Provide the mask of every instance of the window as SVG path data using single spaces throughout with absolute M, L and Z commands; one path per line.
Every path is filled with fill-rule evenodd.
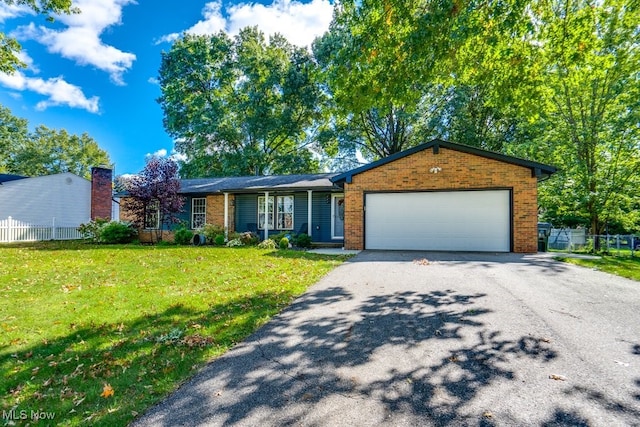
M 294 196 L 277 196 L 277 225 L 278 229 L 287 230 L 293 230 L 293 223 L 294 201 Z
M 153 201 L 148 204 L 145 209 L 145 223 L 144 225 L 146 229 L 160 229 L 160 220 L 159 205 L 157 201 Z
M 269 196 L 268 209 L 267 208 L 266 200 L 264 196 L 258 197 L 258 228 L 264 230 L 266 214 L 268 210 L 268 225 L 269 229 L 293 230 L 294 226 L 294 196 L 290 195 L 286 196 Z M 276 208 L 276 216 L 274 217 L 274 204 Z M 278 221 L 274 224 L 274 219 Z
M 265 198 L 265 196 L 258 197 L 258 229 L 264 229 L 265 223 L 266 212 L 268 211 L 268 225 L 269 229 L 274 229 L 274 215 L 273 217 L 274 200 L 273 196 L 269 196 L 268 210 L 265 202 Z
M 206 219 L 206 198 L 193 198 L 192 201 L 191 224 L 191 229 L 197 229 L 205 225 Z

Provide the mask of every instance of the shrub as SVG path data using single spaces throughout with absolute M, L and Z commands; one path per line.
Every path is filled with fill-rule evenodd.
M 100 234 L 100 241 L 108 244 L 127 243 L 131 243 L 137 235 L 137 230 L 132 224 L 123 222 L 112 221 L 102 227 Z
M 238 239 L 232 239 L 225 245 L 228 247 L 236 247 L 243 246 L 242 242 Z
M 259 242 L 259 237 L 255 234 L 251 232 L 242 232 L 244 233 L 240 233 L 237 237 L 243 244 L 244 245 L 254 246 L 258 244 Z
M 286 237 L 284 237 L 280 240 L 279 245 L 280 249 L 288 249 L 289 247 L 289 239 Z
M 102 230 L 110 221 L 106 219 L 98 218 L 92 220 L 88 223 L 84 224 L 80 224 L 79 231 L 85 239 L 91 240 L 93 242 L 99 242 L 100 240 Z
M 225 232 L 224 227 L 218 225 L 210 224 L 205 224 L 202 228 L 198 230 L 198 233 L 203 234 L 209 242 L 215 243 L 216 236 L 223 234 L 224 236 Z
M 276 248 L 276 243 L 274 240 L 270 239 L 266 239 L 258 244 L 258 248 L 263 249 L 268 249 L 272 250 Z
M 312 241 L 311 236 L 305 233 L 298 234 L 295 238 L 293 243 L 297 246 L 303 248 L 311 248 L 311 245 Z
M 225 245 L 225 236 L 222 234 L 218 234 L 217 236 L 216 234 L 214 241 L 216 245 L 221 246 Z
M 185 245 L 190 244 L 194 234 L 192 231 L 187 229 L 183 227 L 177 229 L 174 235 L 174 239 L 175 243 L 181 245 Z

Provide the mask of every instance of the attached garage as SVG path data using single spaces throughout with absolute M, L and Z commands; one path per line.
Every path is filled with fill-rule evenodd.
M 344 189 L 345 249 L 373 249 L 510 252 L 529 253 L 537 251 L 537 223 L 538 217 L 537 186 L 539 181 L 549 178 L 556 170 L 552 166 L 446 141 L 434 140 L 331 178 L 333 182 Z
M 485 190 L 483 191 L 446 191 L 383 193 L 369 193 L 365 195 L 365 249 L 428 250 L 457 251 L 480 251 L 507 252 L 511 251 L 510 190 Z

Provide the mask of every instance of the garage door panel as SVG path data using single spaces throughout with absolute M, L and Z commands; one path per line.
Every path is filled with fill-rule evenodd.
M 426 250 L 475 251 L 501 251 L 508 252 L 510 248 L 510 199 L 508 190 L 490 190 L 484 191 L 429 192 L 415 193 L 371 193 L 366 195 L 365 234 L 365 244 L 367 249 L 403 249 Z

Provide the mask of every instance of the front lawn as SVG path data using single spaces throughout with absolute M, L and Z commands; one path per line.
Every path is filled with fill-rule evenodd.
M 560 257 L 555 258 L 561 261 L 596 269 L 606 272 L 635 280 L 640 282 L 640 258 L 636 257 L 612 256 L 603 256 L 598 259 L 585 259 L 564 257 Z
M 53 418 L 43 424 L 124 426 L 151 405 L 163 398 L 207 361 L 222 354 L 268 320 L 344 259 L 298 252 L 292 253 L 247 248 L 115 246 L 47 242 L 24 245 L 0 246 L 0 400 L 3 425 L 14 419 L 17 423 L 30 422 L 36 417 Z

